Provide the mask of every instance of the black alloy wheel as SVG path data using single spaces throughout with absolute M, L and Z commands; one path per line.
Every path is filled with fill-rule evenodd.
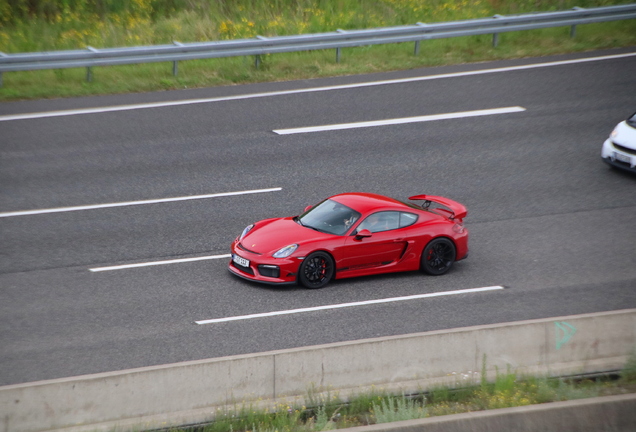
M 324 252 L 314 252 L 307 257 L 300 266 L 299 275 L 299 281 L 304 287 L 312 289 L 324 287 L 332 278 L 334 273 L 334 265 L 333 260 L 330 255 Z
M 456 256 L 456 250 L 452 241 L 446 238 L 438 238 L 431 241 L 425 248 L 421 258 L 421 267 L 424 272 L 433 275 L 441 275 L 447 272 L 451 268 Z

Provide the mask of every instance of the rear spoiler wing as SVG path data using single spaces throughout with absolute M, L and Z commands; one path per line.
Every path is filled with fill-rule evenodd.
M 409 200 L 418 201 L 425 201 L 422 205 L 422 209 L 427 209 L 431 202 L 437 203 L 450 209 L 453 214 L 450 219 L 459 219 L 460 221 L 467 216 L 467 208 L 463 205 L 453 200 L 443 197 L 439 196 L 427 195 L 418 195 L 409 197 Z

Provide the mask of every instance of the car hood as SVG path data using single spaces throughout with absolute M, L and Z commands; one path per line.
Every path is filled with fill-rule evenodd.
M 241 244 L 248 250 L 261 254 L 271 254 L 290 244 L 301 244 L 305 242 L 312 241 L 334 236 L 320 232 L 310 228 L 302 226 L 294 221 L 292 217 L 285 218 L 271 219 L 257 223 L 255 227 L 242 239 Z
M 632 149 L 636 150 L 636 129 L 628 125 L 625 120 L 617 125 L 611 137 L 612 142 L 619 145 Z

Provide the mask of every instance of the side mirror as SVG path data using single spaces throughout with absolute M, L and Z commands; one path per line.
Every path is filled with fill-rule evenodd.
M 313 206 L 309 205 L 307 206 L 306 206 L 303 212 L 304 213 L 311 209 L 312 207 Z
M 360 240 L 364 238 L 371 237 L 372 235 L 372 234 L 369 230 L 365 229 L 364 229 L 355 234 L 355 238 L 356 240 Z

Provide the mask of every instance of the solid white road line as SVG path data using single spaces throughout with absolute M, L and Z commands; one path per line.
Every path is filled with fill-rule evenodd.
M 263 193 L 283 190 L 279 187 L 275 188 L 231 192 L 202 195 L 178 197 L 158 199 L 138 201 L 100 204 L 69 207 L 32 210 L 9 212 L 0 213 L 0 218 L 4 217 L 8 217 L 54 213 L 77 211 L 96 209 L 117 207 L 141 205 L 181 201 L 207 199 L 219 197 Z
M 220 97 L 138 104 L 55 111 L 17 114 L 0 116 L 0 121 L 9 121 L 53 117 L 111 112 L 142 109 L 147 109 L 205 103 L 268 97 L 306 93 L 357 88 L 413 82 L 469 76 L 550 67 L 598 61 L 611 60 L 636 56 L 636 52 L 620 54 L 558 61 L 489 69 L 408 78 L 349 84 L 314 88 L 261 93 Z
M 281 135 L 304 133 L 327 131 L 380 126 L 423 122 L 481 116 L 505 114 L 525 111 L 525 108 L 517 106 L 515 107 L 510 107 L 450 113 L 431 115 L 413 117 L 390 119 L 373 121 L 339 124 L 306 127 L 285 129 L 273 130 L 274 133 Z
M 455 295 L 505 289 L 503 286 L 491 286 L 487 287 L 450 291 L 415 295 L 382 299 L 330 305 L 288 310 L 263 313 L 206 320 L 195 321 L 195 323 L 200 325 L 250 319 L 268 317 L 326 310 L 361 306 L 402 301 L 406 301 L 426 298 Z
M 116 266 L 104 267 L 90 268 L 89 271 L 94 272 L 98 272 L 109 271 L 133 268 L 153 266 L 170 264 L 190 262 L 200 261 L 204 260 L 221 259 L 229 258 L 231 254 L 224 254 L 222 255 L 205 256 L 199 257 L 189 258 L 158 261 L 142 263 L 129 264 Z

